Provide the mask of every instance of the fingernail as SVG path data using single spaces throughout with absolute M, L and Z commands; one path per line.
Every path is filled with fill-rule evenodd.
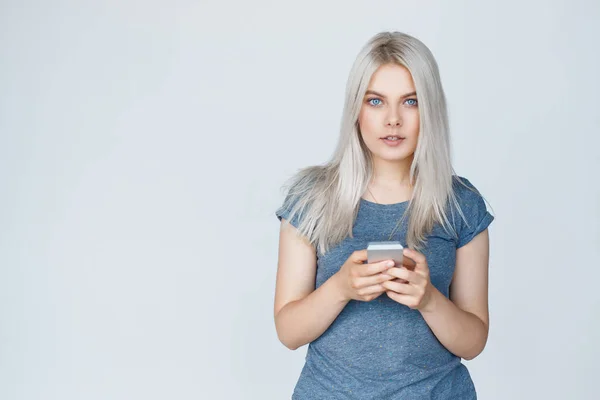
M 395 263 L 393 261 L 390 261 L 386 264 L 388 265 L 386 266 L 393 267 Z

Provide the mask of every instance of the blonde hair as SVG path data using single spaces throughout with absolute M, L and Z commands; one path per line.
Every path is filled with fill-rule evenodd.
M 431 51 L 419 40 L 407 34 L 399 32 L 381 32 L 372 37 L 360 51 L 352 67 L 347 81 L 342 119 L 337 146 L 331 158 L 326 164 L 302 168 L 283 186 L 289 189 L 281 209 L 291 209 L 290 220 L 297 214 L 301 217 L 297 234 L 305 236 L 312 245 L 323 253 L 349 236 L 353 238 L 352 229 L 362 197 L 372 177 L 373 170 L 371 154 L 362 139 L 358 122 L 358 117 L 366 90 L 375 71 L 384 64 L 393 63 L 403 66 L 411 73 L 419 101 L 420 126 L 418 142 L 410 170 L 410 181 L 414 191 L 405 212 L 395 228 L 409 215 L 406 240 L 409 248 L 421 250 L 426 243 L 426 236 L 438 222 L 456 238 L 457 234 L 452 228 L 447 215 L 449 201 L 453 202 L 465 220 L 453 189 L 453 178 L 471 190 L 473 190 L 456 176 L 451 162 L 449 128 L 446 101 L 440 78 L 437 64 Z

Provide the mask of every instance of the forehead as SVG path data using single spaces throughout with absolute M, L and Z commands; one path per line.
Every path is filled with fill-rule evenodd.
M 407 68 L 396 64 L 385 64 L 378 68 L 371 78 L 369 85 L 368 90 L 373 90 L 386 95 L 393 96 L 399 96 L 410 92 L 415 91 L 414 83 L 411 75 Z

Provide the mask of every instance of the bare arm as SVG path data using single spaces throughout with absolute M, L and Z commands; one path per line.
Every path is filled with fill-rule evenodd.
M 463 247 L 457 249 L 456 267 L 450 290 L 450 299 L 446 298 L 442 293 L 434 289 L 431 300 L 425 309 L 420 310 L 427 323 L 440 342 L 452 353 L 464 359 L 471 360 L 482 352 L 487 342 L 489 327 L 488 294 L 489 233 L 487 229 L 479 234 Z
M 294 350 L 318 338 L 331 324 L 349 301 L 342 293 L 337 276 L 332 277 L 315 290 L 316 262 L 316 252 L 313 246 L 297 234 L 297 229 L 282 218 L 279 240 L 278 266 L 276 282 L 274 315 L 277 334 L 280 341 L 287 347 Z

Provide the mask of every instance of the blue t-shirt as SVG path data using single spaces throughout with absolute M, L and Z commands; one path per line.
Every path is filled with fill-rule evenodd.
M 304 365 L 291 398 L 296 400 L 325 399 L 477 399 L 476 391 L 466 366 L 439 342 L 419 312 L 396 302 L 384 293 L 370 302 L 351 300 L 322 335 L 309 344 Z M 479 233 L 487 228 L 494 218 L 487 210 L 482 197 L 454 181 L 455 192 L 468 225 L 456 211 L 447 216 L 458 234 L 458 241 L 437 223 L 428 238 L 427 246 L 422 252 L 427 258 L 432 284 L 447 297 L 455 267 L 456 249 L 468 243 Z M 324 254 L 317 252 L 316 289 L 336 273 L 354 251 L 365 249 L 369 241 L 398 240 L 406 247 L 406 222 L 397 228 L 393 238 L 389 236 L 408 205 L 408 201 L 394 204 L 378 204 L 362 199 L 353 228 L 353 238 L 348 237 Z M 288 219 L 290 210 L 280 207 L 276 212 L 277 217 Z M 296 214 L 291 223 L 298 228 L 299 219 Z M 467 179 L 461 178 L 467 185 L 475 188 Z

